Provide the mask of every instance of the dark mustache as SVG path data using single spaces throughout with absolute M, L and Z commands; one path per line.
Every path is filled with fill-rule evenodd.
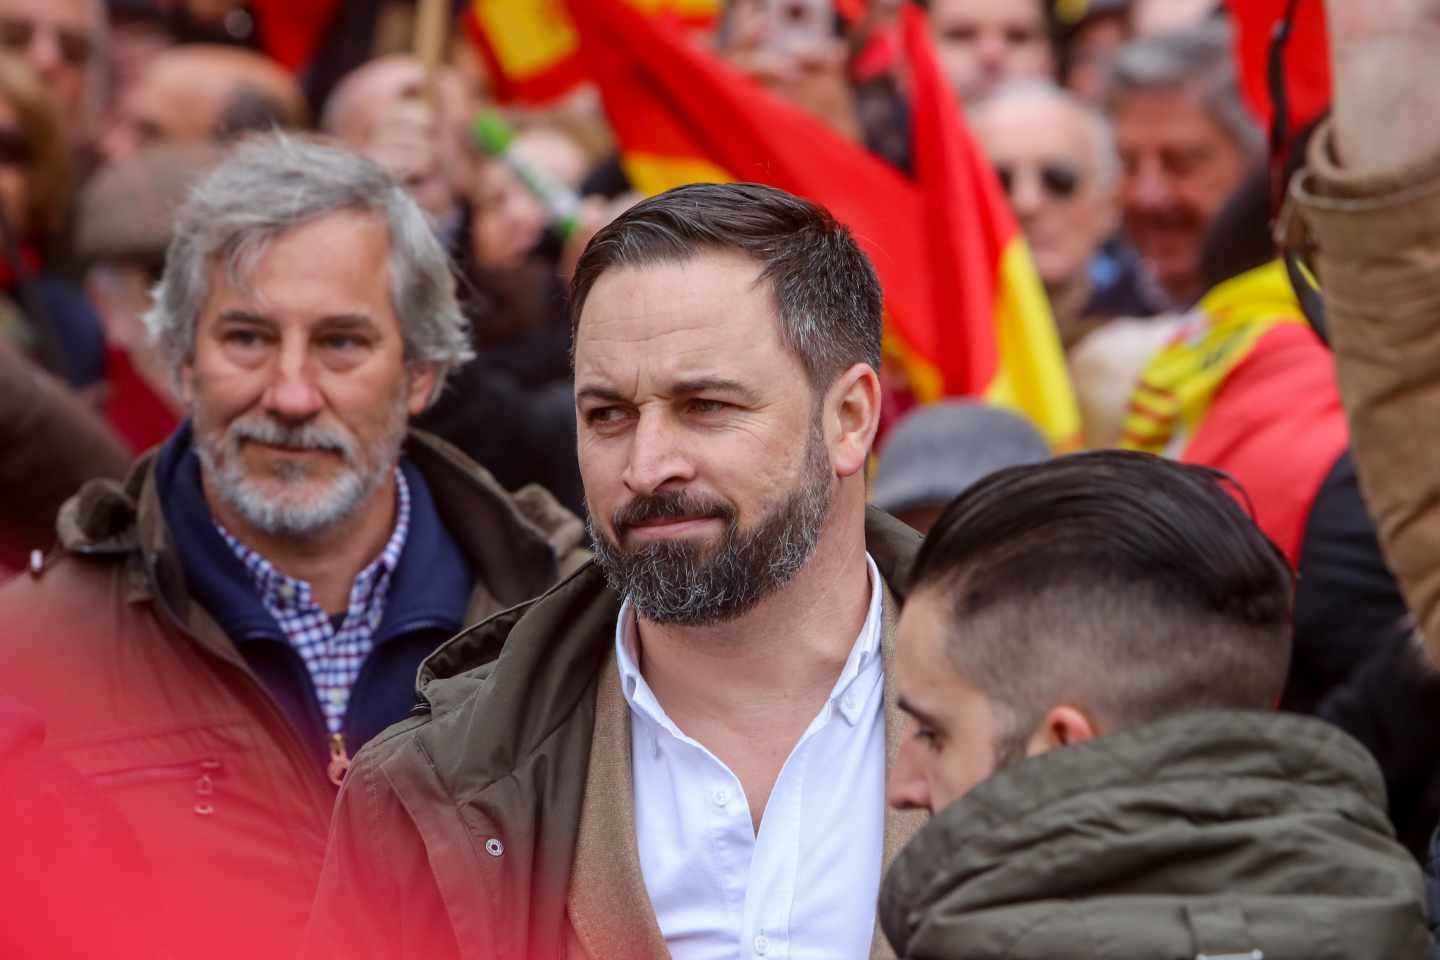
M 617 533 L 622 533 L 630 526 L 651 521 L 687 517 L 716 518 L 727 522 L 734 522 L 734 508 L 721 501 L 696 497 L 684 491 L 673 491 L 644 496 L 637 496 L 612 514 L 612 523 Z

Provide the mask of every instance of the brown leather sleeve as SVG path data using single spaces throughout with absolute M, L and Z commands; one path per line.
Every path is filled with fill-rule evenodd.
M 1309 255 L 1324 295 L 1326 321 L 1335 355 L 1341 395 L 1351 422 L 1353 449 L 1363 492 L 1378 528 L 1385 556 L 1425 637 L 1431 659 L 1440 665 L 1440 156 L 1411 169 L 1380 176 L 1358 175 L 1337 165 L 1328 124 L 1314 136 L 1305 169 L 1291 184 L 1291 208 L 1283 224 L 1286 244 Z

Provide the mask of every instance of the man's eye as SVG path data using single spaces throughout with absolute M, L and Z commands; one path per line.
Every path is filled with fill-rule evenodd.
M 718 412 L 728 408 L 730 405 L 723 401 L 711 399 L 695 398 L 688 401 L 688 407 L 691 412 L 700 414 Z
M 242 348 L 249 348 L 258 346 L 263 343 L 263 338 L 260 333 L 254 330 L 242 329 L 227 331 L 224 338 L 226 343 Z
M 939 746 L 939 736 L 937 732 L 930 728 L 922 726 L 918 726 L 913 735 L 914 739 L 922 743 L 928 748 L 932 750 L 938 750 Z
M 1013 28 L 1006 31 L 1006 41 L 1011 46 L 1021 46 L 1031 44 L 1036 38 L 1034 32 L 1025 28 Z
M 623 416 L 623 411 L 617 407 L 602 407 L 592 409 L 585 414 L 586 423 L 600 425 L 618 422 Z
M 358 337 L 346 334 L 328 335 L 321 340 L 321 344 L 327 349 L 341 351 L 346 351 L 358 348 L 364 345 L 364 341 Z

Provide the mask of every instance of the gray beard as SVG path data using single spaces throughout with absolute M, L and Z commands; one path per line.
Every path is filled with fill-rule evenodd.
M 687 626 L 708 626 L 738 618 L 789 583 L 812 557 L 829 512 L 833 494 L 831 466 L 818 428 L 810 433 L 800 485 L 750 530 L 740 530 L 733 508 L 726 504 L 698 503 L 682 494 L 647 498 L 653 508 L 642 511 L 647 519 L 707 512 L 727 522 L 726 529 L 714 546 L 683 540 L 649 543 L 628 551 L 607 537 L 590 515 L 586 518 L 595 557 L 611 588 L 629 599 L 639 616 L 653 623 Z M 623 534 L 625 522 L 622 509 L 611 522 Z
M 408 414 L 402 394 L 386 433 L 367 462 L 361 460 L 350 437 L 342 431 L 322 428 L 310 423 L 292 428 L 267 417 L 233 422 L 220 436 L 202 435 L 197 426 L 195 449 L 215 493 L 251 527 L 269 536 L 311 539 L 348 518 L 382 486 L 397 464 L 406 433 Z M 240 446 L 245 439 L 310 449 L 330 450 L 342 456 L 342 467 L 329 484 L 317 493 L 302 498 L 301 494 L 310 472 L 299 463 L 279 463 L 268 479 L 296 488 L 295 494 L 267 492 L 247 474 L 240 458 Z

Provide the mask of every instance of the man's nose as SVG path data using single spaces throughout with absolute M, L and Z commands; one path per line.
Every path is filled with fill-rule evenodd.
M 305 344 L 297 342 L 283 344 L 272 366 L 271 377 L 262 399 L 265 411 L 282 420 L 300 421 L 313 417 L 323 409 L 324 397 L 316 382 L 316 370 Z
M 914 755 L 913 741 L 906 740 L 898 750 L 887 784 L 887 799 L 890 805 L 898 810 L 918 809 L 931 810 L 928 783 Z
M 57 32 L 52 28 L 36 24 L 25 56 L 32 67 L 42 79 L 48 79 L 63 62 Z
M 682 483 L 693 477 L 693 466 L 685 455 L 676 430 L 663 412 L 641 410 L 632 436 L 628 459 L 621 478 L 632 493 L 646 495 L 652 494 L 674 483 Z
M 1172 205 L 1173 199 L 1173 191 L 1169 181 L 1157 162 L 1143 161 L 1136 165 L 1128 175 L 1125 182 L 1125 198 L 1127 206 L 1143 210 L 1162 210 Z

